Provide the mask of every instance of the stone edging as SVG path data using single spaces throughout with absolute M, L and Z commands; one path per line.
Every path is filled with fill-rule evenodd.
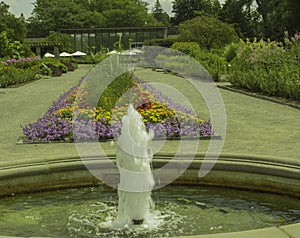
M 174 184 L 182 184 L 207 185 L 249 189 L 287 194 L 296 196 L 300 198 L 300 163 L 297 159 L 281 158 L 261 156 L 231 154 L 225 154 L 221 155 L 213 169 L 205 178 L 198 178 L 198 171 L 202 163 L 209 163 L 214 162 L 214 155 L 203 160 L 205 154 L 197 154 L 193 160 L 189 168 Z M 54 158 L 48 161 L 44 161 L 40 159 L 33 159 L 25 164 L 14 164 L 13 161 L 0 164 L 0 196 L 18 193 L 42 190 L 51 190 L 82 186 L 94 186 L 102 183 L 93 177 L 85 167 L 82 160 L 76 156 L 72 158 Z M 271 237 L 278 237 L 282 238 L 293 237 L 299 237 L 300 227 L 300 223 L 285 226 L 246 231 L 230 233 L 208 235 L 190 236 L 190 238 L 247 238 L 254 237 L 258 238 Z M 174 163 L 175 168 L 179 168 L 181 163 L 185 163 L 191 159 L 193 155 L 186 154 L 182 156 L 182 160 L 172 161 L 174 154 L 156 154 L 152 164 L 158 168 L 169 162 Z M 111 154 L 106 156 L 106 162 L 103 157 L 99 161 L 99 156 L 85 158 L 85 162 L 99 165 L 101 163 L 100 167 L 106 169 L 108 165 L 107 160 L 115 160 L 115 155 Z M 118 182 L 118 174 L 111 174 L 110 170 L 109 175 Z
M 223 89 L 234 92 L 239 93 L 256 98 L 262 99 L 268 101 L 269 101 L 283 105 L 287 106 L 300 110 L 300 105 L 295 104 L 287 102 L 274 98 L 259 94 L 255 93 L 248 92 L 240 89 L 235 88 L 230 86 L 222 85 L 218 84 L 217 87 Z

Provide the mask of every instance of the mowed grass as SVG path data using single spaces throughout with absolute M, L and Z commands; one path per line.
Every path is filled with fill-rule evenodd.
M 220 89 L 226 109 L 227 123 L 227 133 L 223 150 L 223 154 L 233 154 L 282 157 L 298 159 L 300 152 L 300 134 L 299 110 L 267 101 Z M 76 84 L 85 75 L 90 71 L 91 66 L 82 66 L 74 72 L 70 72 L 58 78 L 43 79 L 20 87 L 0 90 L 0 159 L 0 165 L 8 162 L 13 163 L 24 163 L 31 160 L 45 161 L 55 159 L 77 157 L 78 153 L 74 144 L 64 143 L 54 144 L 34 144 L 16 145 L 17 140 L 23 134 L 20 126 L 35 121 L 44 114 L 49 106 L 63 93 Z M 150 70 L 136 70 L 135 75 L 144 81 L 160 83 L 154 85 L 171 96 L 176 101 L 184 103 L 188 101 L 199 115 L 205 120 L 210 117 L 206 104 L 196 88 L 189 82 L 183 78 Z M 175 153 L 180 143 L 179 141 L 156 142 L 155 152 L 165 153 Z M 116 148 L 108 143 L 101 143 L 102 148 L 108 153 L 114 153 Z M 200 141 L 198 152 L 204 153 L 210 141 Z M 190 152 L 189 145 L 185 144 L 184 151 Z
M 223 150 L 223 153 L 230 154 L 254 155 L 261 156 L 269 156 L 299 158 L 300 152 L 300 111 L 290 107 L 259 99 L 221 89 L 219 89 L 222 96 L 226 110 L 227 124 L 227 133 Z M 196 88 L 189 82 L 183 78 L 150 70 L 137 70 L 136 74 L 139 78 L 149 82 L 154 82 L 170 85 L 181 92 L 188 99 L 195 109 L 195 111 L 205 119 L 210 118 L 206 104 Z M 207 144 L 206 141 L 201 143 Z

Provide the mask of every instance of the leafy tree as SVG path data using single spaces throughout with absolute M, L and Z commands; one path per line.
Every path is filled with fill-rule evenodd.
M 177 25 L 184 21 L 192 19 L 197 16 L 207 15 L 210 16 L 216 15 L 220 9 L 220 4 L 218 1 L 214 0 L 174 0 L 173 3 L 173 12 L 175 15 L 173 19 L 173 25 Z
M 300 11 L 300 1 L 298 0 L 287 0 L 288 4 L 288 7 L 287 12 L 291 13 L 290 14 L 288 17 L 288 23 L 287 30 L 292 33 L 299 32 L 300 32 L 300 19 L 299 15 Z
M 155 21 L 154 17 L 148 14 L 147 3 L 139 0 L 111 0 L 112 9 L 103 10 L 102 14 L 107 18 L 107 27 L 136 27 L 148 25 L 154 25 L 156 21 Z
M 17 58 L 28 56 L 31 54 L 30 50 L 27 46 L 23 44 L 19 41 L 14 41 L 10 40 L 7 32 L 6 31 L 2 31 L 1 33 L 0 31 L 0 57 Z
M 74 47 L 73 46 L 72 41 L 69 35 L 65 34 L 63 34 L 56 32 L 54 32 L 45 38 L 46 43 L 48 40 L 48 42 L 59 43 L 60 45 L 60 50 L 63 51 L 69 52 L 73 51 Z
M 0 2 L 0 32 L 5 31 L 7 32 L 7 37 L 12 40 L 14 41 L 18 41 L 23 42 L 24 38 L 26 35 L 26 26 L 24 17 L 21 14 L 21 17 L 17 18 L 11 13 L 9 11 L 9 5 L 5 4 L 2 0 L 2 2 Z
M 147 12 L 147 3 L 140 0 L 92 0 L 88 1 L 84 0 L 37 0 L 34 4 L 33 15 L 29 20 L 29 35 L 36 37 L 45 37 L 52 31 L 56 31 L 59 29 L 66 29 L 100 27 L 126 27 L 144 26 L 145 24 L 152 25 L 158 22 Z
M 217 19 L 212 17 L 203 16 L 201 17 L 197 17 L 186 21 L 179 26 L 179 40 L 187 42 L 197 42 L 201 48 L 211 49 L 212 48 L 217 48 L 222 47 L 229 43 L 237 41 L 239 39 L 233 27 L 228 24 L 224 23 Z
M 276 40 L 281 39 L 282 39 L 284 31 L 287 29 L 288 25 L 288 21 L 290 14 L 288 10 L 288 4 L 287 0 L 256 0 L 257 6 L 257 10 L 261 16 L 262 20 L 262 31 L 265 38 L 276 39 Z
M 239 34 L 240 37 L 245 38 L 253 38 L 259 35 L 259 15 L 253 5 L 253 0 L 226 0 L 219 15 L 220 20 L 230 24 L 234 25 L 235 29 Z
M 28 24 L 29 32 L 30 36 L 38 36 L 43 37 L 48 35 L 52 31 L 56 31 L 63 28 L 76 28 L 97 27 L 101 27 L 105 26 L 106 19 L 104 17 L 101 13 L 94 11 L 87 10 L 87 9 L 82 7 L 83 1 L 79 5 L 79 1 L 59 0 L 38 0 L 34 3 L 33 16 L 29 20 L 29 26 Z

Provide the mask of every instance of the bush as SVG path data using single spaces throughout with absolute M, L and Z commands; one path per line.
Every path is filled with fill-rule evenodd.
M 168 38 L 164 39 L 153 39 L 149 41 L 147 41 L 146 40 L 145 45 L 153 46 L 157 46 L 166 47 L 168 48 L 176 42 L 177 42 L 177 39 L 175 38 Z
M 231 83 L 237 87 L 247 89 L 251 91 L 265 94 L 275 96 L 290 98 L 298 100 L 300 99 L 300 70 L 299 63 L 294 55 L 293 46 L 285 50 L 281 45 L 276 42 L 256 41 L 252 42 L 245 42 L 241 44 L 237 51 L 236 57 L 231 62 L 232 65 L 229 79 Z
M 29 82 L 33 80 L 38 79 L 39 66 L 35 66 L 29 69 L 16 68 L 12 66 L 6 66 L 2 64 L 0 64 L 0 88 L 5 88 L 9 86 L 25 83 Z
M 220 81 L 222 75 L 224 75 L 228 73 L 228 66 L 229 68 L 227 61 L 223 58 L 211 52 L 205 50 L 201 50 L 197 56 L 196 58 L 209 73 L 214 81 Z
M 199 44 L 195 42 L 175 42 L 171 47 L 172 49 L 180 51 L 192 57 L 196 57 L 200 50 Z

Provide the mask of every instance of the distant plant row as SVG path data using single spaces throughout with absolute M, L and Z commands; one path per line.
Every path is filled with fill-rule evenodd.
M 72 63 L 69 61 L 61 61 L 53 59 L 42 59 L 36 56 L 37 57 L 33 57 L 14 59 L 15 58 L 5 60 L 0 63 L 0 88 L 5 88 L 10 86 L 17 85 L 25 83 L 42 78 L 44 76 L 59 76 L 63 73 L 67 73 L 69 71 L 74 71 L 78 64 Z

